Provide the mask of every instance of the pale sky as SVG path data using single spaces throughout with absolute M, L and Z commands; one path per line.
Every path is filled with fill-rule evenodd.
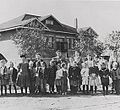
M 112 2 L 114 1 L 102 1 L 88 0 L 90 1 L 84 0 L 85 1 L 79 0 L 0 0 L 0 23 L 2 23 L 18 16 L 28 13 L 44 16 L 45 15 L 51 14 L 55 16 L 60 22 L 73 26 L 75 26 L 75 18 L 78 18 L 79 27 L 88 27 L 90 26 L 99 34 L 100 38 L 101 39 L 102 39 L 108 35 L 113 30 L 120 30 L 120 1 Z

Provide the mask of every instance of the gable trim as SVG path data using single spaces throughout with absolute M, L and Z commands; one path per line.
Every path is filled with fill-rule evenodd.
M 40 21 L 43 21 L 50 17 L 52 17 L 63 27 L 62 23 L 56 19 L 53 15 L 48 15 L 47 17 Z
M 26 25 L 33 21 L 33 20 L 37 20 L 42 26 L 43 24 L 43 28 L 44 27 L 48 30 L 50 29 L 41 22 L 41 21 L 36 18 L 35 18 L 33 19 L 29 22 L 24 24 L 25 25 Z

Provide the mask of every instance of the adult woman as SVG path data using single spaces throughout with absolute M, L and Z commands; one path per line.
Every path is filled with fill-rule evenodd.
M 75 61 L 77 65 L 81 72 L 82 66 L 82 59 L 80 55 L 80 52 L 79 51 L 75 51 L 73 59 L 74 63 Z M 82 90 L 81 89 L 81 83 L 82 85 L 81 79 L 78 79 L 78 91 Z
M 23 62 L 19 63 L 18 68 L 19 75 L 18 73 L 19 77 L 18 75 L 18 83 L 17 81 L 18 86 L 22 87 L 21 88 L 21 92 L 23 95 L 23 88 L 25 88 L 25 94 L 27 94 L 27 89 L 30 85 L 30 78 L 29 65 L 27 61 L 26 56 L 27 55 L 23 54 L 19 57 L 21 57 L 22 61 Z

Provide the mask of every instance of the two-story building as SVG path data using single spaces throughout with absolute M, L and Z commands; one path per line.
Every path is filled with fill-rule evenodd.
M 15 34 L 17 30 L 24 29 L 39 29 L 43 31 L 44 31 L 44 37 L 50 38 L 48 39 L 50 40 L 48 41 L 53 42 L 53 48 L 58 49 L 63 49 L 63 42 L 67 42 L 68 54 L 69 55 L 71 55 L 73 52 L 74 42 L 78 35 L 76 28 L 70 26 L 62 23 L 58 20 L 52 15 L 44 16 L 40 16 L 28 14 L 24 14 L 24 15 L 18 17 L 14 19 L 8 21 L 2 24 L 0 24 L 0 39 L 1 41 L 10 40 L 10 37 Z

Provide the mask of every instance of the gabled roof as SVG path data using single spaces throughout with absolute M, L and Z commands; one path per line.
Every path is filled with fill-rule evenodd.
M 88 34 L 89 34 L 89 30 L 90 31 L 92 35 L 97 36 L 99 35 L 95 32 L 95 30 L 90 27 L 82 27 L 84 28 L 79 28 L 78 31 L 79 34 L 82 35 L 87 33 Z
M 62 23 L 63 28 L 69 32 L 72 32 L 77 33 L 77 32 L 76 28 L 74 28 L 70 26 L 63 24 Z
M 22 22 L 22 20 L 25 15 L 22 15 L 18 17 L 8 21 L 4 23 L 0 24 L 0 30 L 8 29 L 9 28 L 14 27 L 21 26 Z
M 77 33 L 76 29 L 70 26 L 60 23 L 55 17 L 51 15 L 43 16 L 39 16 L 31 14 L 25 14 L 23 15 L 22 15 L 18 17 L 8 21 L 4 23 L 0 24 L 0 32 L 7 30 L 14 29 L 15 28 L 19 28 L 20 26 L 24 26 L 25 24 L 30 22 L 34 19 L 38 19 L 39 21 L 39 22 L 43 23 L 41 22 L 47 19 L 47 18 L 52 17 L 61 25 L 61 30 L 60 28 L 56 30 L 56 28 L 51 29 L 53 28 L 49 29 L 53 31 L 58 31 L 63 32 L 61 31 L 65 32 L 74 33 L 76 34 Z M 50 28 L 49 26 L 48 28 Z

